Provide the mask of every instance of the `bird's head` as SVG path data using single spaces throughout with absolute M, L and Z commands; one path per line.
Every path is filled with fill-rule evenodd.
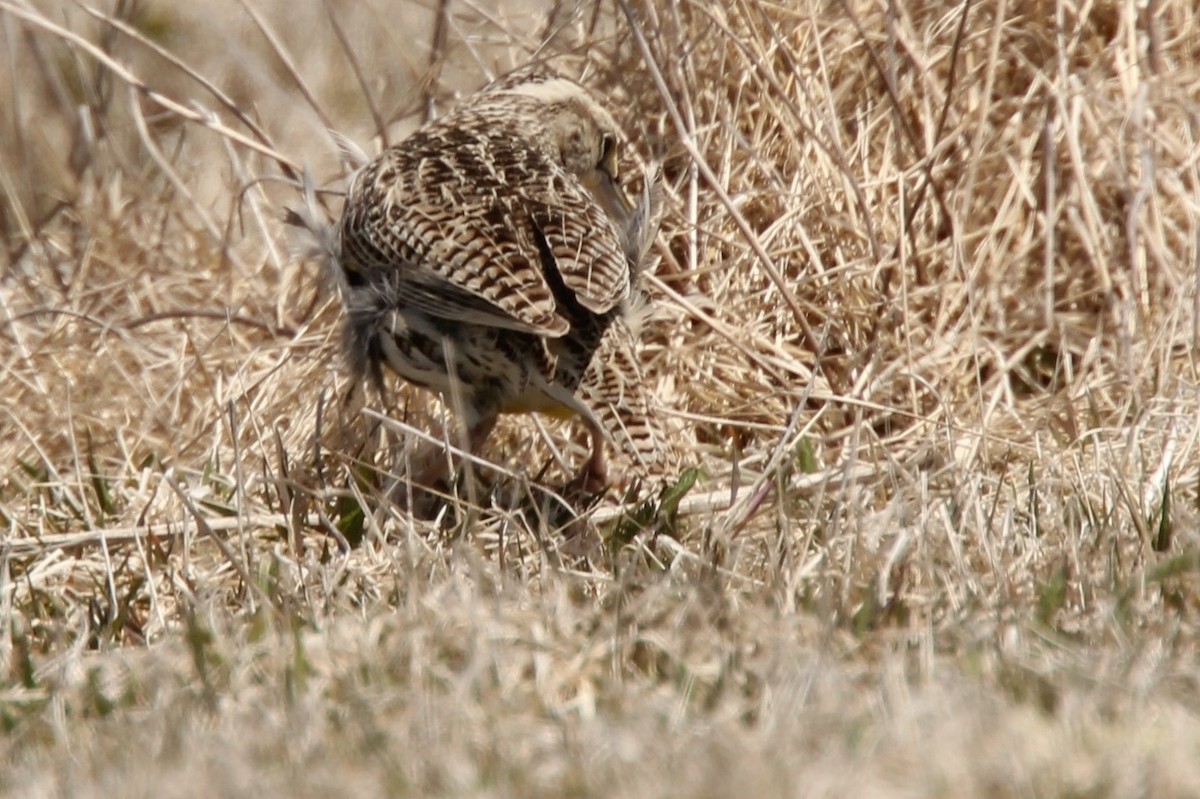
M 523 83 L 502 89 L 500 93 L 528 100 L 533 107 L 543 144 L 550 150 L 549 155 L 580 180 L 612 220 L 622 226 L 632 211 L 632 205 L 620 187 L 619 176 L 619 150 L 623 136 L 613 117 L 579 85 L 567 79 L 555 77 Z

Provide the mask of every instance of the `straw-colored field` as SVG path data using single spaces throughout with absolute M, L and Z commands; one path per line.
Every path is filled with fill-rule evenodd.
M 1200 796 L 1200 392 L 1196 349 L 1200 328 L 1200 18 L 1184 0 L 936 3 L 646 0 L 558 3 L 505 0 L 123 2 L 92 13 L 82 6 L 0 0 L 0 227 L 0 796 L 215 796 L 676 797 L 725 796 Z M 543 58 L 603 96 L 629 135 L 624 158 L 631 193 L 650 159 L 663 163 L 666 212 L 645 291 L 653 303 L 643 331 L 643 366 L 676 462 L 658 481 L 612 492 L 575 520 L 545 499 L 587 446 L 579 426 L 520 417 L 506 420 L 485 453 L 499 466 L 434 520 L 414 519 L 385 497 L 419 440 L 390 421 L 440 437 L 454 424 L 427 396 L 398 382 L 354 405 L 339 355 L 340 300 L 333 282 L 282 219 L 302 202 L 295 178 L 307 168 L 335 216 L 354 148 L 373 154 L 500 72 Z

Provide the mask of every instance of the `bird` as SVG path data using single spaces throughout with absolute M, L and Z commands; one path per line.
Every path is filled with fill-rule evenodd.
M 592 439 L 590 456 L 574 480 L 592 489 L 610 482 L 604 442 L 611 438 L 638 463 L 650 462 L 657 447 L 641 382 L 631 310 L 637 301 L 640 271 L 657 230 L 657 176 L 648 172 L 639 201 L 631 202 L 619 180 L 619 150 L 624 138 L 613 117 L 583 85 L 555 73 L 534 71 L 502 78 L 382 152 L 352 177 L 334 233 L 345 301 L 344 345 L 353 375 L 383 385 L 384 368 L 412 384 L 437 393 L 462 419 L 468 452 L 478 455 L 501 414 L 534 412 L 582 421 Z

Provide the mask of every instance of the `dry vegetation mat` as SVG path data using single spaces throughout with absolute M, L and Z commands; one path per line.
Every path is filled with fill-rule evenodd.
M 125 2 L 79 5 L 0 0 L 0 795 L 18 796 L 396 795 L 401 796 L 1179 796 L 1200 794 L 1200 406 L 1196 351 L 1200 330 L 1200 20 L 1189 2 L 626 0 L 568 3 L 507 0 Z M 508 418 L 489 444 L 490 477 L 447 499 L 432 520 L 405 513 L 399 470 L 451 424 L 436 400 L 396 382 L 353 403 L 339 351 L 341 305 L 334 282 L 283 220 L 306 201 L 333 217 L 353 166 L 497 75 L 541 59 L 603 96 L 628 134 L 626 174 L 661 163 L 666 211 L 647 284 L 642 359 L 655 406 L 671 437 L 671 472 L 571 508 L 546 488 L 585 452 L 578 427 L 531 418 Z

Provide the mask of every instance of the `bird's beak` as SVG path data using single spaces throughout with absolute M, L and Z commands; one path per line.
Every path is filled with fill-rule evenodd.
M 611 168 L 607 161 L 598 168 L 583 176 L 582 182 L 596 201 L 610 218 L 621 227 L 633 212 L 633 206 L 613 177 L 616 173 L 615 157 L 613 155 Z

